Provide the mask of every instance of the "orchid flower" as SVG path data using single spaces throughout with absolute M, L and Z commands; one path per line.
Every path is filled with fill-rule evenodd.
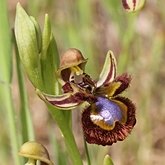
M 67 50 L 62 57 L 60 67 L 57 71 L 57 75 L 60 83 L 62 87 L 63 94 L 58 96 L 46 94 L 38 91 L 40 97 L 46 102 L 60 109 L 69 110 L 78 107 L 82 107 L 82 126 L 85 139 L 88 143 L 92 143 L 105 146 L 106 145 L 111 145 L 116 142 L 124 140 L 132 130 L 136 122 L 135 113 L 136 108 L 130 99 L 121 96 L 121 94 L 129 85 L 131 80 L 131 76 L 126 73 L 116 77 L 116 60 L 114 55 L 112 51 L 108 51 L 103 68 L 99 77 L 98 81 L 94 81 L 84 70 L 87 59 L 85 59 L 79 50 L 72 48 Z

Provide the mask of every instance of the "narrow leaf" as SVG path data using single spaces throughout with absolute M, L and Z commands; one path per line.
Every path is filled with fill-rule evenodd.
M 45 16 L 44 31 L 43 29 L 42 40 L 42 54 L 41 58 L 44 59 L 47 57 L 46 54 L 48 47 L 50 43 L 51 37 L 52 36 L 51 27 L 48 15 L 47 13 Z
M 40 58 L 41 62 L 42 75 L 42 79 L 44 84 L 44 88 L 46 93 L 55 94 L 55 93 L 58 94 L 58 84 L 57 77 L 55 73 L 59 65 L 59 56 L 57 48 L 56 42 L 52 33 L 50 22 L 47 13 L 45 16 L 44 31 L 43 29 L 42 40 L 42 50 Z
M 37 40 L 38 47 L 38 51 L 40 54 L 42 47 L 42 36 L 41 29 L 38 23 L 34 17 L 30 16 L 30 18 L 33 23 L 35 27 Z

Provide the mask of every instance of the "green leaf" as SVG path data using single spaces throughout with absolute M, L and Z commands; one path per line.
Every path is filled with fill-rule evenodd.
M 30 16 L 30 18 L 34 24 L 36 32 L 37 39 L 38 43 L 37 41 L 38 45 L 38 51 L 40 54 L 42 47 L 42 36 L 41 29 L 38 23 L 34 17 Z
M 41 60 L 42 75 L 42 79 L 44 84 L 44 91 L 51 94 L 58 94 L 58 84 L 57 77 L 55 73 L 59 65 L 59 56 L 57 48 L 56 42 L 53 36 L 49 19 L 47 13 L 45 16 L 44 31 L 43 29 L 42 40 L 42 45 Z
M 47 13 L 45 16 L 44 31 L 43 29 L 42 40 L 42 44 L 43 42 L 42 49 L 42 54 L 41 58 L 46 58 L 46 54 L 48 47 L 50 43 L 51 37 L 52 36 L 51 27 L 48 15 Z
M 17 72 L 18 82 L 19 93 L 20 105 L 20 116 L 22 135 L 22 139 L 23 141 L 34 140 L 34 132 L 31 117 L 28 104 L 27 92 L 25 86 L 25 82 L 23 73 L 22 69 L 22 65 L 21 65 L 19 56 L 18 49 L 17 47 L 15 38 L 14 37 L 15 51 L 15 56 Z
M 24 10 L 18 2 L 16 10 L 15 27 L 15 32 L 16 40 L 19 52 L 20 58 L 29 77 L 34 86 L 41 89 L 42 87 L 40 65 L 38 44 L 40 41 L 38 43 L 38 38 L 36 32 L 36 27 L 32 20 L 27 14 Z
M 18 3 L 17 8 L 15 24 L 15 31 L 20 57 L 25 69 L 28 74 L 29 78 L 32 82 L 35 87 L 41 91 L 51 94 L 58 94 L 59 90 L 55 73 L 58 67 L 59 63 L 59 57 L 56 43 L 51 31 L 48 15 L 46 15 L 44 29 L 42 37 L 42 47 L 40 53 L 40 36 L 38 36 L 39 32 L 36 22 L 33 18 L 28 16 L 22 7 Z M 47 104 L 49 111 L 57 123 L 63 134 L 66 145 L 67 148 L 74 165 L 82 165 L 82 162 L 70 125 L 70 112 L 57 110 L 57 109 L 49 104 Z

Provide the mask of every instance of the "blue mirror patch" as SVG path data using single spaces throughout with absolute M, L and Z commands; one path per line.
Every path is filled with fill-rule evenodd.
M 102 120 L 106 123 L 110 125 L 113 125 L 115 121 L 121 121 L 122 119 L 122 112 L 120 108 L 117 104 L 110 100 L 104 97 L 98 97 L 96 103 L 95 102 L 96 106 L 95 114 L 97 117 L 93 120 L 97 119 L 95 120 Z

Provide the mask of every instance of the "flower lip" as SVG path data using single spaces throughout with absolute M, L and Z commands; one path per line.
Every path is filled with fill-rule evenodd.
M 126 112 L 127 118 L 125 122 L 126 123 L 121 123 L 117 121 L 116 120 L 115 126 L 114 128 L 110 130 L 104 129 L 97 125 L 91 120 L 90 116 L 92 112 L 92 105 L 83 111 L 82 118 L 82 123 L 84 135 L 86 141 L 91 144 L 96 144 L 105 146 L 106 145 L 113 145 L 111 144 L 118 142 L 116 141 L 121 141 L 125 139 L 132 130 L 135 124 L 136 124 L 135 111 L 135 106 L 132 102 L 132 101 L 127 98 L 121 97 L 117 96 L 119 97 L 115 97 L 115 100 L 122 103 L 123 104 L 127 107 L 127 114 Z

